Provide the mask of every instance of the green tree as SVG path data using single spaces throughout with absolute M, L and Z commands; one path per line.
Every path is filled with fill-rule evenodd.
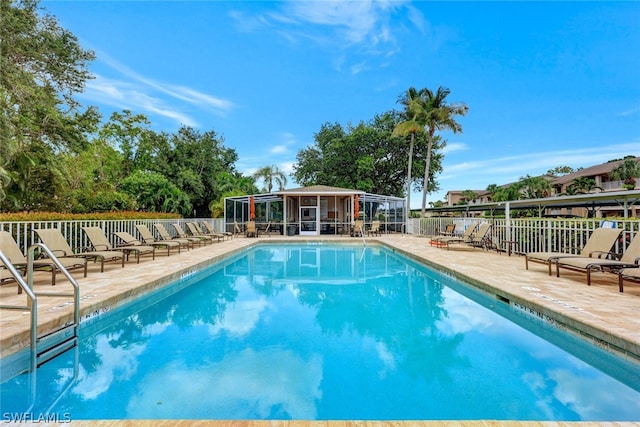
M 147 127 L 150 123 L 147 117 L 141 114 L 134 114 L 129 110 L 124 110 L 121 112 L 113 112 L 109 121 L 102 128 L 100 132 L 100 136 L 110 142 L 113 147 L 120 150 L 123 156 L 122 165 L 122 176 L 127 177 L 135 170 L 134 159 L 139 146 L 140 146 L 145 134 L 150 131 Z
M 431 156 L 434 139 L 434 134 L 436 130 L 449 130 L 455 133 L 463 131 L 461 125 L 453 118 L 458 115 L 463 116 L 468 112 L 468 107 L 462 103 L 448 104 L 446 100 L 451 91 L 447 88 L 440 86 L 435 93 L 426 88 L 422 89 L 420 93 L 421 102 L 419 103 L 422 109 L 420 121 L 427 125 L 429 138 L 428 140 L 427 157 L 425 163 L 425 167 L 423 191 L 421 210 L 422 215 L 425 215 L 427 193 L 429 189 L 429 185 L 431 161 Z
M 178 213 L 184 215 L 190 215 L 192 206 L 188 196 L 161 174 L 154 172 L 137 171 L 132 174 L 123 180 L 120 187 L 122 191 L 126 193 L 136 200 L 138 209 L 153 212 L 165 212 Z
M 578 177 L 574 179 L 571 183 L 566 189 L 568 194 L 584 194 L 589 192 L 596 187 L 596 183 L 595 179 L 582 176 L 583 177 Z
M 122 161 L 122 154 L 102 139 L 98 138 L 90 142 L 87 148 L 79 153 L 60 153 L 59 156 L 66 194 L 64 198 L 64 210 L 74 212 L 84 212 L 134 209 L 133 200 L 127 195 L 118 191 L 116 185 L 121 181 Z
M 520 185 L 521 191 L 524 198 L 529 199 L 549 197 L 552 186 L 550 181 L 541 176 L 532 177 L 528 175 L 520 179 Z
M 576 171 L 576 170 L 568 166 L 557 166 L 556 168 L 550 169 L 545 174 L 550 175 L 556 177 L 572 173 Z
M 277 185 L 279 190 L 283 190 L 287 184 L 287 178 L 286 174 L 279 169 L 275 164 L 270 166 L 266 166 L 259 169 L 253 174 L 253 179 L 262 179 L 265 185 L 264 189 L 267 193 L 271 193 L 273 188 L 274 180 Z
M 625 188 L 631 189 L 635 188 L 636 182 L 636 178 L 640 176 L 640 161 L 635 160 L 635 158 L 627 158 L 608 174 L 612 180 L 622 180 Z
M 343 160 L 340 156 L 340 151 L 347 134 L 341 125 L 337 123 L 326 123 L 321 125 L 320 129 L 314 136 L 315 144 L 311 146 L 299 151 L 296 156 L 296 163 L 293 167 L 293 177 L 296 182 L 303 186 L 307 186 L 321 184 L 326 185 L 341 186 L 338 182 L 338 174 L 333 171 L 334 164 Z M 329 162 L 333 160 L 331 164 Z
M 521 181 L 520 182 L 514 183 L 508 186 L 504 187 L 500 187 L 494 194 L 493 201 L 498 202 L 517 200 L 521 199 L 521 190 L 523 185 Z
M 160 173 L 180 188 L 189 197 L 193 210 L 189 213 L 198 216 L 205 216 L 210 214 L 209 204 L 213 201 L 219 199 L 222 194 L 218 180 L 218 176 L 227 173 L 235 173 L 234 165 L 237 160 L 237 154 L 235 150 L 224 147 L 222 138 L 218 137 L 215 131 L 201 132 L 190 127 L 183 127 L 174 135 L 149 133 L 145 135 L 144 146 L 145 154 L 137 157 L 151 159 L 146 161 L 147 169 Z
M 74 98 L 75 94 L 82 91 L 87 80 L 92 77 L 88 70 L 88 63 L 95 58 L 93 52 L 82 49 L 74 35 L 58 26 L 57 21 L 40 8 L 37 0 L 0 1 L 0 181 L 2 185 L 0 198 L 10 196 L 18 209 L 29 209 L 45 202 L 50 205 L 55 198 L 51 193 L 61 189 L 54 150 L 68 149 L 76 151 L 86 145 L 86 135 L 96 123 L 97 111 L 91 108 L 79 113 L 79 104 Z M 16 184 L 15 180 L 29 178 L 33 182 Z M 54 185 L 45 190 L 46 183 Z M 32 194 L 44 190 L 45 194 Z
M 339 124 L 324 124 L 315 136 L 315 144 L 298 152 L 292 175 L 295 181 L 303 186 L 320 184 L 346 188 L 352 188 L 373 193 L 391 195 L 400 197 L 404 195 L 404 178 L 406 171 L 406 139 L 393 135 L 393 131 L 400 119 L 398 112 L 393 111 L 376 116 L 368 122 L 361 122 L 355 126 L 349 126 L 346 130 Z
M 478 198 L 478 194 L 475 191 L 471 190 L 464 190 L 462 193 L 462 201 L 466 204 L 467 204 L 474 201 L 474 200 Z
M 495 201 L 495 197 L 498 192 L 500 191 L 500 187 L 496 184 L 489 184 L 491 185 L 487 186 L 486 190 L 489 194 L 491 200 L 494 201 Z
M 258 193 L 258 190 L 252 177 L 245 176 L 236 171 L 232 172 L 223 172 L 218 177 L 218 190 L 221 192 L 219 198 L 210 202 L 209 208 L 212 218 L 220 218 L 224 216 L 224 199 L 227 197 L 239 196 Z

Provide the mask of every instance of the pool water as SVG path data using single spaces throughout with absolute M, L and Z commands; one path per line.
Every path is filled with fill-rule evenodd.
M 5 420 L 27 411 L 34 418 L 48 413 L 60 419 L 303 419 L 411 420 L 416 419 L 581 420 L 640 420 L 640 368 L 527 316 L 451 278 L 378 246 L 283 245 L 259 247 L 192 275 L 143 300 L 82 325 L 80 346 L 38 368 L 37 375 L 23 374 L 1 384 L 1 411 Z

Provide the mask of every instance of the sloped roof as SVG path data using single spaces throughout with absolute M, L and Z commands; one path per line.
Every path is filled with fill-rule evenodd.
M 273 194 L 282 195 L 307 194 L 347 194 L 351 195 L 356 194 L 365 194 L 365 192 L 363 191 L 351 189 L 336 187 L 321 185 L 316 185 L 312 186 L 291 189 L 287 189 L 274 192 Z
M 544 207 L 578 207 L 591 208 L 607 206 L 614 206 L 628 210 L 630 207 L 640 203 L 640 190 L 621 190 L 619 191 L 606 192 L 591 194 L 584 194 L 565 196 L 557 196 L 535 199 L 523 199 L 504 202 L 495 202 L 450 206 L 446 206 L 435 208 L 427 208 L 427 211 L 435 213 L 448 212 L 485 211 L 486 210 L 503 211 L 507 205 L 516 209 L 531 208 L 541 209 Z
M 378 195 L 359 190 L 321 185 L 282 190 L 271 193 L 265 193 L 253 195 L 234 196 L 226 197 L 225 200 L 229 199 L 238 202 L 249 203 L 249 198 L 254 197 L 255 203 L 280 201 L 285 196 L 339 196 L 350 196 L 357 195 L 362 197 L 371 202 L 381 202 L 404 201 L 405 199 L 401 197 Z
M 553 185 L 562 185 L 567 184 L 571 182 L 577 178 L 584 177 L 592 177 L 596 176 L 605 175 L 609 173 L 621 164 L 627 159 L 619 160 L 605 163 L 578 170 L 578 171 L 559 177 L 553 180 Z M 636 161 L 640 160 L 640 157 L 635 157 L 634 160 Z

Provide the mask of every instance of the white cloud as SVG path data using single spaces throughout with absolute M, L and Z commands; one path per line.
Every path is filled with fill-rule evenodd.
M 289 151 L 287 147 L 283 145 L 275 145 L 277 146 L 273 146 L 270 151 L 273 154 L 281 154 L 285 153 Z
M 206 110 L 218 116 L 223 116 L 235 107 L 233 102 L 204 93 L 183 85 L 178 85 L 157 81 L 144 77 L 102 52 L 99 56 L 101 62 L 109 68 L 116 77 L 110 77 L 100 74 L 95 74 L 95 79 L 88 81 L 85 90 L 80 96 L 89 101 L 107 105 L 122 110 L 126 109 L 147 115 L 161 116 L 183 125 L 195 127 L 199 124 L 188 112 L 194 107 Z
M 343 67 L 347 61 L 344 52 L 352 48 L 358 48 L 358 55 L 388 57 L 398 52 L 395 32 L 409 24 L 418 26 L 421 32 L 425 26 L 425 21 L 420 11 L 412 7 L 405 1 L 344 0 L 346 1 L 306 1 L 282 2 L 279 11 L 259 16 L 248 17 L 245 13 L 233 12 L 230 16 L 236 21 L 239 31 L 255 31 L 271 29 L 289 42 L 295 44 L 305 41 L 309 41 L 326 49 L 336 56 L 333 60 L 335 69 L 339 71 L 346 69 L 354 75 L 371 68 L 360 57 L 355 64 Z M 406 16 L 401 17 L 399 25 L 392 25 L 392 15 L 406 12 Z
M 446 287 L 443 290 L 443 296 L 446 301 L 446 309 L 448 313 L 447 317 L 437 321 L 437 328 L 444 336 L 453 336 L 465 333 L 471 330 L 482 331 L 494 327 L 493 319 L 494 314 L 469 299 Z
M 468 150 L 468 146 L 464 143 L 447 143 L 445 147 L 441 150 L 443 154 L 448 154 L 452 152 L 459 151 L 464 151 Z
M 630 116 L 640 114 L 640 107 L 637 107 L 618 113 L 619 116 Z
M 430 200 L 440 200 L 444 198 L 447 191 L 468 189 L 481 190 L 492 184 L 503 185 L 517 181 L 527 174 L 533 176 L 540 175 L 557 166 L 588 167 L 606 162 L 615 158 L 621 158 L 626 155 L 639 153 L 640 141 L 608 145 L 605 151 L 601 147 L 528 153 L 510 156 L 482 158 L 475 156 L 479 160 L 447 164 L 447 158 L 445 157 L 442 174 L 438 176 L 441 190 L 428 196 Z M 464 144 L 460 147 L 456 147 L 456 144 L 448 144 L 446 148 L 453 152 L 459 149 L 471 150 Z M 451 150 L 452 146 L 456 150 Z
M 322 358 L 313 354 L 304 358 L 289 351 L 272 348 L 260 351 L 249 349 L 229 355 L 200 369 L 192 369 L 179 363 L 174 363 L 157 370 L 145 378 L 127 404 L 127 411 L 130 417 L 141 418 L 193 418 L 244 419 L 249 418 L 266 419 L 274 408 L 279 408 L 293 419 L 315 419 L 317 415 L 316 403 L 322 396 Z M 166 388 L 166 384 L 185 383 L 178 394 Z
M 292 147 L 298 146 L 298 141 L 293 133 L 284 131 L 278 134 L 273 138 L 277 141 L 272 144 L 267 141 L 262 146 L 269 147 L 267 152 L 257 152 L 250 156 L 243 156 L 238 163 L 238 170 L 247 175 L 251 175 L 260 168 L 269 165 L 275 165 L 283 172 L 287 175 L 287 188 L 294 182 L 290 175 L 292 173 L 295 162 L 295 157 L 292 153 Z M 262 180 L 258 180 L 255 184 L 259 187 L 263 184 Z
M 548 372 L 550 383 L 554 385 L 553 390 L 554 397 L 565 406 L 570 408 L 578 414 L 580 419 L 591 420 L 599 420 L 607 413 L 613 413 L 622 414 L 621 419 L 633 419 L 637 414 L 637 401 L 628 392 L 628 387 L 615 381 L 599 378 L 591 378 L 581 377 L 570 371 L 562 369 L 555 369 Z
M 619 158 L 629 154 L 638 153 L 639 143 L 627 143 L 625 144 L 609 145 L 606 150 L 596 147 L 581 149 L 563 150 L 521 154 L 516 156 L 494 157 L 473 162 L 466 162 L 444 166 L 445 173 L 451 178 L 461 175 L 467 176 L 471 174 L 498 176 L 502 174 L 519 173 L 521 177 L 527 174 L 536 175 L 543 173 L 557 166 L 564 165 L 575 167 L 587 167 L 605 162 L 614 158 Z
M 241 336 L 247 334 L 253 330 L 260 318 L 261 314 L 268 306 L 268 302 L 264 296 L 256 293 L 245 278 L 239 278 L 235 284 L 238 294 L 235 302 L 228 307 L 224 314 L 224 318 L 219 322 L 209 326 L 209 332 L 213 337 L 223 331 L 225 331 L 233 336 Z
M 95 350 L 98 357 L 98 361 L 94 366 L 92 371 L 88 371 L 82 366 L 80 366 L 78 378 L 73 388 L 73 393 L 80 395 L 83 399 L 91 400 L 96 398 L 108 390 L 114 380 L 126 380 L 136 373 L 138 366 L 138 358 L 144 351 L 146 346 L 139 344 L 132 344 L 128 346 L 114 346 L 111 341 L 115 341 L 120 338 L 120 333 L 116 334 L 102 334 L 97 337 Z

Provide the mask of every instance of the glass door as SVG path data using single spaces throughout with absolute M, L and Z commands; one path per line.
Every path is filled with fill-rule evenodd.
M 318 235 L 318 217 L 317 212 L 318 208 L 315 206 L 304 206 L 300 208 L 300 235 Z

